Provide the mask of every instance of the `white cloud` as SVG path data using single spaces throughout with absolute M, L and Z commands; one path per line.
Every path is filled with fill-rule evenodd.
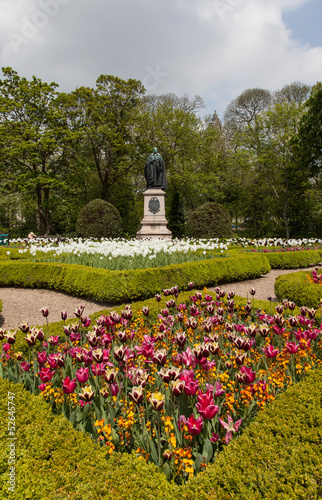
M 144 82 L 150 91 L 155 93 L 174 92 L 178 94 L 200 94 L 206 101 L 208 113 L 217 108 L 221 114 L 228 103 L 245 89 L 257 86 L 274 90 L 295 80 L 311 83 L 321 79 L 322 59 L 322 47 L 314 47 L 298 42 L 283 21 L 283 13 L 287 10 L 295 10 L 315 0 L 162 0 L 58 0 L 1 0 L 0 5 L 1 50 L 0 55 L 1 66 L 11 66 L 21 75 L 29 77 L 33 74 L 47 81 L 56 81 L 63 90 L 73 90 L 76 86 L 93 85 L 100 74 L 113 74 L 125 79 L 137 78 Z

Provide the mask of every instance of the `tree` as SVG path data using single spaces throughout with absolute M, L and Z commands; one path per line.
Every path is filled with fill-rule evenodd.
M 310 169 L 312 177 L 317 177 L 320 175 L 322 163 L 322 83 L 318 82 L 312 89 L 311 94 L 304 107 L 304 112 L 300 124 L 298 134 L 294 142 L 297 152 L 300 157 L 303 164 L 307 164 Z
M 274 99 L 270 100 L 268 91 L 253 89 L 242 94 L 243 99 L 238 98 L 229 106 L 225 116 L 228 121 L 226 125 L 230 133 L 229 140 L 233 147 L 234 154 L 242 152 L 248 156 L 248 161 L 251 166 L 249 171 L 252 181 L 248 195 L 255 202 L 249 204 L 245 214 L 248 221 L 260 221 L 260 225 L 256 227 L 257 236 L 262 227 L 266 232 L 269 227 L 275 227 L 275 231 L 279 231 L 278 221 L 282 220 L 284 225 L 286 238 L 290 238 L 290 199 L 302 192 L 308 179 L 306 173 L 300 170 L 293 147 L 292 139 L 297 133 L 300 118 L 302 114 L 302 104 L 307 94 L 307 85 L 296 83 L 287 86 L 274 94 Z M 260 208 L 265 214 L 249 216 L 249 208 L 254 205 L 254 210 L 259 210 L 259 201 L 261 201 Z
M 60 97 L 56 89 L 58 85 L 54 83 L 48 84 L 33 76 L 31 81 L 20 77 L 12 68 L 3 68 L 4 79 L 0 81 L 0 139 L 2 147 L 0 154 L 2 174 L 2 188 L 9 193 L 19 192 L 27 196 L 35 194 L 37 205 L 38 232 L 48 234 L 50 230 L 51 193 L 56 190 L 62 189 L 66 181 L 65 176 L 69 161 L 72 155 L 76 135 L 69 125 L 64 106 L 64 102 Z
M 109 201 L 111 187 L 116 183 L 122 182 L 133 170 L 135 166 L 136 147 L 134 142 L 133 131 L 140 97 L 144 92 L 144 88 L 139 81 L 131 79 L 124 81 L 117 77 L 109 75 L 102 75 L 97 80 L 95 89 L 82 87 L 75 90 L 72 94 L 74 101 L 72 105 L 72 110 L 82 132 L 82 138 L 80 148 L 80 155 L 84 155 L 96 171 L 101 185 L 101 199 Z

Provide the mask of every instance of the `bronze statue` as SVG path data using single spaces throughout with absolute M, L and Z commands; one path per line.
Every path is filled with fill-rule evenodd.
M 164 162 L 161 155 L 157 152 L 157 148 L 153 148 L 153 153 L 149 155 L 145 165 L 145 178 L 147 182 L 147 189 L 153 189 L 151 188 L 166 190 L 167 186 L 166 178 L 165 173 L 165 167 Z

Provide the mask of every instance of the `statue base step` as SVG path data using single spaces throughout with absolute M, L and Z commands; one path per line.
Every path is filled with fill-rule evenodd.
M 149 238 L 172 239 L 172 233 L 167 228 L 167 221 L 165 217 L 165 192 L 160 189 L 149 188 L 144 193 L 144 217 L 141 222 L 142 227 L 136 234 L 137 239 Z

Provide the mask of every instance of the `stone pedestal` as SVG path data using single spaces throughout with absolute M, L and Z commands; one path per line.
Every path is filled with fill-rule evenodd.
M 165 215 L 165 192 L 160 189 L 151 188 L 144 192 L 144 217 L 141 222 L 142 226 L 136 237 L 137 239 L 150 238 L 172 239 L 172 233 L 166 228 L 167 222 Z

